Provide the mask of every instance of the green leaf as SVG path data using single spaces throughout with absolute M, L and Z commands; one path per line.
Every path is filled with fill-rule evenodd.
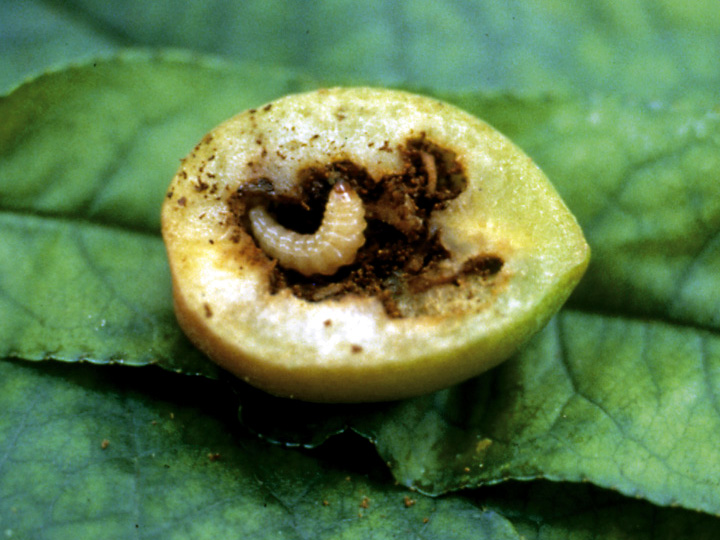
M 125 41 L 117 35 L 106 32 L 96 21 L 85 20 L 72 10 L 60 9 L 51 2 L 39 0 L 28 0 L 21 2 L 3 2 L 0 6 L 0 47 L 2 51 L 0 58 L 0 95 L 15 87 L 24 79 L 54 67 L 69 60 L 76 62 L 82 58 L 88 58 L 113 52 Z
M 120 36 L 136 44 L 154 47 L 182 47 L 239 60 L 250 60 L 296 68 L 324 80 L 333 82 L 368 81 L 384 85 L 402 84 L 423 85 L 437 90 L 502 90 L 623 93 L 647 97 L 672 97 L 699 86 L 712 89 L 720 85 L 715 52 L 720 49 L 720 17 L 715 0 L 682 3 L 671 1 L 627 0 L 619 4 L 614 0 L 569 3 L 562 0 L 535 2 L 466 2 L 459 0 L 423 1 L 399 3 L 387 0 L 298 2 L 209 0 L 178 11 L 175 1 L 125 2 L 122 8 L 93 0 L 77 0 L 65 4 L 76 17 L 93 24 L 111 39 Z
M 2 271 L 0 279 L 0 311 L 3 315 L 0 325 L 0 342 L 3 355 L 33 359 L 52 358 L 66 360 L 87 360 L 100 363 L 113 362 L 141 365 L 158 362 L 169 368 L 213 376 L 216 371 L 175 329 L 166 257 L 161 243 L 153 236 L 113 229 L 75 220 L 46 219 L 25 214 L 0 213 L 0 224 L 3 240 L 0 249 Z
M 101 103 L 118 113 L 110 118 L 119 125 L 95 139 L 94 152 L 105 158 L 124 140 L 133 162 L 143 164 L 129 174 L 52 162 L 59 134 L 69 140 L 73 160 L 83 154 L 76 136 L 93 125 L 92 116 L 82 114 L 98 103 L 89 92 L 52 126 L 0 138 L 0 355 L 17 353 L 24 332 L 46 343 L 25 349 L 36 357 L 59 353 L 48 340 L 62 342 L 74 358 L 91 352 L 130 362 L 132 356 L 176 359 L 165 366 L 201 372 L 206 363 L 173 364 L 187 351 L 184 339 L 164 324 L 173 324 L 154 210 L 164 188 L 131 180 L 157 163 L 167 181 L 177 162 L 213 123 L 247 106 L 233 99 L 254 92 L 258 103 L 297 88 L 293 83 L 278 93 L 262 88 L 280 72 L 267 65 L 291 66 L 328 81 L 425 86 L 431 94 L 452 91 L 453 99 L 499 127 L 529 152 L 556 184 L 579 217 L 595 253 L 586 281 L 570 301 L 574 311 L 564 313 L 527 351 L 550 351 L 529 359 L 528 354 L 469 384 L 431 397 L 377 411 L 315 411 L 312 444 L 350 422 L 370 436 L 384 429 L 381 440 L 393 467 L 403 466 L 423 481 L 434 476 L 455 485 L 484 481 L 466 460 L 473 476 L 464 480 L 457 454 L 470 447 L 467 435 L 458 432 L 458 417 L 476 434 L 485 425 L 475 415 L 504 407 L 520 443 L 504 458 L 519 474 L 592 472 L 594 480 L 659 502 L 674 500 L 696 508 L 715 508 L 712 475 L 717 478 L 718 265 L 717 89 L 720 77 L 715 51 L 720 49 L 720 22 L 716 2 L 318 3 L 313 6 L 212 0 L 179 13 L 165 2 L 109 9 L 94 1 L 25 3 L 0 7 L 0 89 L 15 86 L 21 77 L 123 45 L 186 46 L 236 59 L 260 60 L 266 67 L 246 70 L 226 86 L 227 110 L 196 106 L 213 93 L 207 90 L 233 78 L 227 72 L 195 77 L 176 75 L 173 91 L 157 92 L 168 76 L 167 58 L 147 68 L 114 67 L 95 81 L 102 87 L 106 80 L 117 86 Z M 123 416 L 126 427 L 112 432 L 121 438 L 149 418 L 142 401 L 164 386 L 179 387 L 180 396 L 151 415 L 166 418 L 203 381 L 147 377 L 146 371 L 111 372 L 113 377 L 148 378 L 132 399 L 113 386 L 91 383 L 99 372 L 91 367 L 13 366 L 41 376 L 39 379 L 0 378 L 4 411 L 22 411 L 0 417 L 0 523 L 16 536 L 92 537 L 136 534 L 132 512 L 118 519 L 112 510 L 139 491 L 131 480 L 118 481 L 103 470 L 93 478 L 76 474 L 101 462 L 64 453 L 65 434 L 91 429 L 79 421 L 87 409 L 36 410 L 26 404 L 37 388 L 60 401 L 58 394 L 83 390 L 78 399 L 103 412 L 101 403 L 120 399 L 126 408 L 114 408 L 102 420 Z M 713 538 L 717 519 L 562 485 L 533 482 L 523 491 L 497 486 L 439 500 L 450 503 L 439 536 L 445 539 L 451 524 L 472 531 L 472 523 L 508 525 L 476 509 L 487 507 L 511 520 L 517 532 L 528 538 Z M 198 429 L 169 439 L 194 442 L 201 451 L 181 479 L 163 482 L 163 470 L 143 482 L 151 516 L 174 489 L 197 487 L 207 478 L 211 487 L 190 493 L 190 520 L 182 520 L 182 511 L 145 536 L 201 536 L 229 524 L 257 524 L 261 504 L 243 499 L 217 479 L 226 475 L 234 480 L 241 465 L 217 475 L 201 468 L 205 450 Z M 153 143 L 149 167 L 133 146 L 124 116 L 137 110 L 126 98 L 143 103 L 146 79 L 150 96 L 158 98 L 143 114 L 167 110 L 166 104 L 190 103 L 183 114 L 198 114 L 175 134 L 172 127 L 137 131 Z M 228 443 L 228 452 L 247 443 L 254 449 L 236 462 L 276 465 L 290 484 L 305 467 L 334 485 L 333 474 L 347 475 L 348 463 L 327 469 L 319 456 L 265 448 L 244 435 Z M 86 92 L 89 75 L 61 72 L 47 77 L 63 82 L 65 93 L 31 94 L 43 108 L 16 102 L 4 119 L 61 107 L 77 83 Z M 97 298 L 113 308 L 117 341 L 91 342 L 99 334 L 100 305 L 87 302 L 82 288 L 68 273 L 77 272 L 95 295 L 108 276 L 118 292 Z M 553 372 L 566 364 L 574 368 L 574 391 L 565 393 L 577 414 L 542 433 L 543 423 L 560 409 L 546 385 L 567 389 L 568 375 Z M 35 418 L 52 418 L 65 425 L 49 442 L 39 427 L 26 439 L 7 431 Z M 392 537 L 396 523 L 379 520 L 370 528 L 360 521 L 353 530 L 328 537 Z M 453 474 L 442 476 L 446 462 L 421 457 L 423 432 L 438 438 L 438 449 L 446 452 Z M 77 301 L 92 316 L 79 325 L 73 302 L 49 301 L 46 292 L 55 278 L 66 300 Z M 187 414 L 212 421 L 235 404 L 189 407 Z M 24 159 L 12 165 L 8 152 L 38 132 Z M 396 428 L 403 418 L 423 418 L 425 432 Z M 127 175 L 99 199 L 97 182 Z M 56 498 L 45 498 L 26 478 L 37 478 Z M 84 262 L 44 254 L 86 252 Z M 517 375 L 533 391 L 524 396 L 511 384 Z M 76 501 L 54 484 L 80 486 Z M 492 462 L 500 479 L 513 474 L 499 460 Z M 373 484 L 378 492 L 395 493 L 384 478 Z M 658 366 L 661 385 L 641 375 Z M 5 171 L 14 166 L 14 184 L 8 196 Z M 49 181 L 57 170 L 65 177 L 60 191 Z M 593 463 L 588 448 L 614 457 Z M 84 447 L 106 456 L 88 434 Z M 477 401 L 502 390 L 499 404 Z M 196 76 L 213 70 L 203 62 L 193 66 Z M 185 102 L 184 93 L 199 87 L 198 100 Z M 445 417 L 433 423 L 423 412 L 441 411 Z M 40 462 L 46 469 L 32 475 L 25 466 Z M 357 495 L 339 521 L 358 510 Z M 410 510 L 433 508 L 423 496 Z M 310 524 L 294 537 L 318 536 Z M 116 460 L 114 466 L 134 471 L 134 462 Z M 140 336 L 126 323 L 134 311 Z M 223 419 L 221 430 L 233 432 L 233 421 Z M 134 263 L 140 245 L 150 254 Z M 53 316 L 32 328 L 53 305 Z M 25 251 L 24 245 L 43 246 L 41 253 Z M 92 500 L 110 511 L 93 513 Z M 492 453 L 483 431 L 480 448 Z M 625 366 L 618 375 L 604 366 Z M 428 475 L 415 468 L 425 459 Z
M 400 482 L 433 493 L 505 480 L 543 478 L 568 481 L 588 481 L 663 505 L 678 505 L 720 514 L 720 451 L 720 337 L 710 332 L 646 321 L 632 320 L 564 311 L 517 357 L 484 376 L 436 394 L 396 404 L 375 418 L 355 420 L 357 429 L 375 439 L 381 456 L 392 463 L 393 473 Z
M 4 354 L 35 359 L 45 357 L 140 364 L 156 362 L 166 368 L 212 374 L 214 369 L 187 344 L 174 323 L 164 252 L 157 234 L 157 210 L 174 168 L 167 155 L 182 155 L 185 150 L 166 150 L 178 146 L 190 147 L 208 127 L 229 114 L 231 100 L 247 72 L 201 62 L 139 56 L 49 75 L 25 86 L 0 103 L 7 113 L 0 186 L 4 208 L 0 222 L 8 240 L 3 246 L 2 305 L 6 314 L 0 325 Z M 492 396 L 509 431 L 502 438 L 506 452 L 483 423 L 458 440 L 442 415 L 426 417 L 428 398 L 406 402 L 375 417 L 369 410 L 342 416 L 322 412 L 306 434 L 269 433 L 267 415 L 254 420 L 254 429 L 270 439 L 314 446 L 349 423 L 375 440 L 400 481 L 432 493 L 511 478 L 543 477 L 568 480 L 587 480 L 665 504 L 675 503 L 717 513 L 713 484 L 703 486 L 699 462 L 713 471 L 720 467 L 713 430 L 693 432 L 688 459 L 681 468 L 667 449 L 656 456 L 646 453 L 666 431 L 681 439 L 690 413 L 699 414 L 699 426 L 715 425 L 718 417 L 712 406 L 718 386 L 713 378 L 691 409 L 679 409 L 675 389 L 697 386 L 697 371 L 682 376 L 676 356 L 649 355 L 644 338 L 655 326 L 626 318 L 639 312 L 669 319 L 669 314 L 653 307 L 604 305 L 582 297 L 582 289 L 575 301 L 576 307 L 614 307 L 620 318 L 598 318 L 610 324 L 638 327 L 636 346 L 615 359 L 623 340 L 606 347 L 607 335 L 588 323 L 596 316 L 577 314 L 583 346 L 570 347 L 571 332 L 563 332 L 559 348 L 548 347 L 541 337 L 533 347 L 537 357 L 500 368 L 500 377 L 547 381 L 566 391 L 547 402 L 546 386 L 530 386 L 504 400 Z M 666 175 L 652 185 L 652 190 L 677 185 L 677 178 L 691 178 L 677 188 L 675 200 L 694 199 L 683 190 L 700 193 L 700 205 L 688 205 L 683 229 L 704 218 L 709 235 L 717 219 L 714 149 L 717 143 L 717 122 L 708 112 L 690 135 L 680 128 L 692 118 L 687 110 L 633 109 L 604 100 L 595 112 L 576 100 L 543 101 L 476 96 L 468 108 L 487 112 L 560 172 L 560 187 L 586 224 L 593 249 L 605 254 L 591 266 L 591 277 L 624 270 L 612 234 L 594 234 L 594 225 L 614 206 L 584 203 L 575 181 L 586 170 L 596 174 L 587 140 L 620 140 L 610 162 L 629 161 L 602 185 L 597 179 L 595 199 L 603 200 L 639 175 L 667 153 Z M 636 364 L 655 360 L 666 373 L 656 388 L 665 409 L 657 409 L 654 393 L 631 393 L 613 378 L 599 385 L 596 372 L 581 371 L 569 384 L 562 360 L 586 367 L 589 352 L 606 349 L 620 380 L 632 380 Z M 547 424 L 532 425 L 532 437 L 524 431 L 528 410 L 545 410 L 546 418 L 555 418 L 559 408 L 583 400 L 582 386 L 590 384 L 597 392 L 594 409 L 586 404 L 557 435 Z M 587 455 L 586 444 L 603 450 L 637 442 L 634 433 L 642 433 L 640 452 L 620 451 L 618 461 L 593 459 L 569 461 L 565 453 Z M 708 349 L 703 360 L 711 374 L 718 358 L 715 334 L 691 327 L 685 330 Z M 660 324 L 668 351 L 685 360 L 682 351 L 691 349 L 682 330 Z M 658 252 L 672 260 L 673 250 L 635 252 L 634 268 L 651 274 Z M 667 221 L 664 206 L 649 196 L 647 233 Z M 467 386 L 449 392 L 461 392 L 470 416 L 480 414 L 486 395 L 468 393 Z M 197 76 L 204 81 L 203 110 L 188 106 L 201 98 L 199 91 L 177 92 Z M 493 440 L 493 466 L 470 451 Z M 419 417 L 433 452 L 426 451 L 415 436 Z M 280 72 L 275 83 L 282 90 L 301 83 Z M 648 287 L 638 278 L 627 287 L 642 300 Z M 712 256 L 694 267 L 712 280 Z M 547 133 L 564 135 L 563 145 L 547 144 Z M 705 160 L 696 161 L 681 157 L 699 147 Z M 609 419 L 618 427 L 584 435 Z M 619 298 L 617 283 L 598 299 Z M 693 241 L 673 243 L 684 257 Z M 638 464 L 654 463 L 655 469 L 626 472 Z M 244 107 L 265 101 L 250 93 Z M 663 419 L 663 410 L 670 408 L 684 413 Z M 447 454 L 465 456 L 448 468 Z M 581 121 L 588 114 L 593 118 L 608 116 L 606 121 Z M 244 408 L 245 421 L 253 413 L 251 405 Z M 717 288 L 698 298 L 710 298 L 709 307 Z M 635 396 L 628 415 L 627 395 Z M 528 452 L 507 451 L 519 444 Z M 272 72 L 262 78 L 273 83 Z
M 188 343 L 175 324 L 166 256 L 159 234 L 159 211 L 165 192 L 180 159 L 210 127 L 239 110 L 300 87 L 300 80 L 287 72 L 246 67 L 242 70 L 192 59 L 186 55 L 134 54 L 46 75 L 25 85 L 0 102 L 0 215 L 3 242 L 0 246 L 0 356 L 140 364 L 157 363 L 169 369 L 214 375 L 217 370 Z M 248 77 L 259 82 L 247 85 Z
M 589 470 L 608 485 L 617 485 L 612 474 L 628 473 L 620 489 L 639 495 L 652 488 L 657 501 L 673 500 L 682 489 L 682 504 L 715 506 L 716 496 L 706 496 L 717 473 L 716 426 L 718 298 L 717 88 L 720 23 L 716 2 L 630 1 L 512 3 L 500 6 L 487 2 L 316 2 L 312 6 L 253 1 L 238 3 L 210 0 L 179 11 L 170 1 L 108 7 L 97 1 L 43 2 L 33 0 L 0 6 L 0 90 L 59 63 L 107 53 L 120 45 L 179 46 L 299 69 L 328 81 L 425 86 L 431 93 L 467 91 L 468 107 L 506 132 L 536 159 L 558 186 L 586 229 L 595 253 L 590 272 L 565 313 L 519 358 L 481 379 L 431 397 L 378 410 L 314 411 L 312 431 L 295 440 L 319 440 L 350 422 L 368 432 L 385 429 L 380 445 L 406 439 L 393 458 L 411 471 L 421 462 L 422 431 L 387 428 L 405 417 L 439 436 L 438 448 L 461 454 L 470 439 L 457 426 L 514 429 L 521 442 L 507 460 L 518 473 L 534 475 L 538 467 L 578 474 Z M 391 487 L 385 477 L 352 474 L 352 486 L 367 487 L 376 521 L 355 518 L 361 493 L 343 491 L 350 464 L 313 455 L 268 448 L 237 430 L 226 414 L 235 402 L 218 402 L 217 386 L 145 371 L 11 363 L 0 367 L 0 519 L 5 534 L 21 537 L 203 537 L 211 534 L 278 537 L 272 526 L 280 524 L 285 537 L 454 537 L 464 537 L 589 538 L 714 538 L 718 519 L 681 510 L 663 508 L 589 487 L 544 483 L 490 487 L 433 501 L 415 494 L 416 505 L 404 508 L 404 490 Z M 195 64 L 196 78 L 178 75 L 166 93 L 149 84 L 152 107 L 164 112 L 199 85 L 200 91 L 183 114 L 198 114 L 177 132 L 140 121 L 138 134 L 169 146 L 148 145 L 152 166 L 140 159 L 144 147 L 134 147 L 130 101 L 144 103 L 145 80 L 166 81 L 166 61 L 139 70 L 115 66 L 95 82 L 111 81 L 117 90 L 97 101 L 91 92 L 75 100 L 74 111 L 44 129 L 40 117 L 33 132 L 14 131 L 0 146 L 0 221 L 2 228 L 0 276 L 0 354 L 11 354 L 34 340 L 33 354 L 101 355 L 120 361 L 186 356 L 186 343 L 165 324 L 173 324 L 155 208 L 176 161 L 214 122 L 247 106 L 241 102 L 208 118 L 198 106 L 227 75 Z M 101 168 L 52 161 L 60 133 L 73 160 L 84 156 L 77 136 L 94 123 L 83 111 L 99 103 L 114 110 L 118 129 L 100 133 L 92 146 Z M 89 91 L 87 74 L 60 72 L 64 93 L 38 94 L 2 113 L 9 126 L 19 111 L 40 116 L 79 89 Z M 229 100 L 255 90 L 259 103 L 276 96 L 262 86 L 277 73 L 264 66 L 226 85 Z M 117 143 L 124 143 L 138 168 L 119 173 L 112 170 Z M 542 431 L 543 422 L 569 407 L 582 412 Z M 454 475 L 440 480 L 462 483 L 461 459 L 448 453 Z M 339 506 L 312 506 L 326 494 L 344 493 Z M 137 180 L 156 164 L 159 183 L 142 187 Z M 587 450 L 600 443 L 606 466 L 593 465 Z M 14 166 L 8 155 L 26 139 L 33 142 Z M 576 94 L 593 97 L 599 94 L 628 97 L 571 100 L 557 96 Z M 497 447 L 483 431 L 480 447 L 490 455 Z M 262 418 L 246 405 L 242 414 L 261 428 Z M 191 371 L 204 369 L 194 362 L 165 365 Z M 188 399 L 211 394 L 212 407 Z M 351 454 L 349 462 L 368 463 L 368 455 Z M 15 167 L 11 192 L 6 191 L 9 166 Z M 153 451 L 167 460 L 160 469 L 151 459 Z M 428 463 L 433 476 L 447 463 Z M 205 456 L 220 449 L 222 459 L 212 462 Z M 58 170 L 64 178 L 60 185 L 49 182 Z M 475 483 L 477 460 L 467 459 Z M 618 375 L 605 366 L 624 366 Z M 491 394 L 502 399 L 477 403 Z M 521 397 L 517 376 L 528 393 Z
M 9 538 L 42 538 L 50 540 L 92 538 L 231 538 L 460 540 L 465 539 L 580 539 L 598 537 L 610 540 L 691 538 L 700 540 L 715 538 L 718 519 L 679 509 L 664 509 L 587 486 L 549 483 L 512 484 L 432 499 L 393 485 L 384 468 L 355 438 L 337 439 L 310 453 L 267 445 L 238 428 L 232 416 L 233 397 L 221 383 L 177 376 L 156 370 L 0 361 L 0 514 L 3 534 Z
M 460 496 L 434 500 L 392 485 L 357 440 L 312 455 L 270 446 L 237 429 L 232 416 L 232 398 L 219 383 L 145 370 L 140 378 L 135 370 L 43 364 L 33 365 L 2 361 L 0 365 L 0 514 L 6 538 L 76 539 L 81 538 L 276 538 L 475 539 L 520 539 L 510 522 L 493 510 L 482 510 Z
M 585 540 L 589 538 L 674 540 L 680 538 L 691 538 L 695 540 L 711 540 L 717 537 L 718 518 L 678 509 L 662 509 L 643 501 L 631 500 L 613 493 L 598 489 L 588 484 L 576 485 L 546 482 L 510 483 L 471 495 L 470 499 L 509 518 L 523 538 L 538 540 Z

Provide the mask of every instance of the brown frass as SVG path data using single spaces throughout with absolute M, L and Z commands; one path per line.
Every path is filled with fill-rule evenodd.
M 376 181 L 364 169 L 349 161 L 338 161 L 300 171 L 296 192 L 282 196 L 275 194 L 272 179 L 260 178 L 244 184 L 229 200 L 229 206 L 238 224 L 251 234 L 245 211 L 257 204 L 265 205 L 280 225 L 303 234 L 313 234 L 320 226 L 330 190 L 337 181 L 346 180 L 364 202 L 366 222 L 365 243 L 359 250 L 354 263 L 341 268 L 332 276 L 306 276 L 275 264 L 270 272 L 271 293 L 288 288 L 296 297 L 315 302 L 350 294 L 369 295 L 379 298 L 390 317 L 404 317 L 395 300 L 401 295 L 416 294 L 439 285 L 451 284 L 459 285 L 467 275 L 493 276 L 502 270 L 503 260 L 494 254 L 485 254 L 466 261 L 459 270 L 448 272 L 447 267 L 439 264 L 450 256 L 436 235 L 432 234 L 428 225 L 432 212 L 444 208 L 446 202 L 459 196 L 467 187 L 466 176 L 454 153 L 422 138 L 409 141 L 398 149 L 405 163 L 401 173 L 386 176 Z M 382 146 L 375 151 L 391 151 Z

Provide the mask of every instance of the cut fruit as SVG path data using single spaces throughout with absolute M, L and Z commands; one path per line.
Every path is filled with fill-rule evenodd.
M 364 88 L 334 88 L 290 96 L 240 114 L 208 133 L 185 160 L 169 187 L 162 214 L 163 234 L 169 256 L 176 312 L 180 325 L 192 341 L 214 361 L 251 384 L 276 395 L 320 402 L 351 402 L 399 399 L 443 388 L 483 372 L 509 357 L 559 309 L 586 270 L 590 252 L 577 222 L 539 168 L 509 140 L 482 121 L 444 102 L 398 91 Z

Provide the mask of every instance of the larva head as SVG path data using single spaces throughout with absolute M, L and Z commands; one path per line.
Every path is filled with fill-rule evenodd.
M 290 96 L 235 116 L 208 134 L 184 161 L 170 187 L 163 209 L 163 233 L 169 255 L 177 317 L 188 337 L 212 359 L 248 382 L 275 394 L 313 401 L 374 401 L 408 397 L 454 384 L 488 369 L 510 356 L 557 311 L 579 280 L 588 264 L 589 250 L 576 221 L 541 171 L 517 147 L 487 124 L 448 104 L 403 92 L 363 88 L 337 88 Z M 262 215 L 263 227 L 253 217 Z

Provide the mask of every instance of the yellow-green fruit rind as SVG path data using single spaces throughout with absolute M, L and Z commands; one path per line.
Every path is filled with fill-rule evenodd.
M 317 402 L 358 402 L 405 398 L 446 387 L 483 372 L 509 357 L 560 308 L 585 271 L 590 253 L 577 222 L 539 168 L 509 140 L 482 121 L 446 103 L 402 92 L 367 88 L 336 88 L 290 96 L 234 117 L 208 134 L 186 159 L 173 180 L 162 211 L 163 233 L 168 252 L 178 321 L 191 340 L 212 359 L 247 382 L 274 394 Z M 453 152 L 465 173 L 468 188 L 431 216 L 430 222 L 456 265 L 478 255 L 493 254 L 503 259 L 502 270 L 490 281 L 474 276 L 399 300 L 404 310 L 421 314 L 391 318 L 376 297 L 352 295 L 310 303 L 287 290 L 271 291 L 268 276 L 273 264 L 233 216 L 228 201 L 240 186 L 269 178 L 277 192 L 292 194 L 299 170 L 344 160 L 363 166 L 374 179 L 398 173 L 404 164 L 397 150 L 418 137 Z

